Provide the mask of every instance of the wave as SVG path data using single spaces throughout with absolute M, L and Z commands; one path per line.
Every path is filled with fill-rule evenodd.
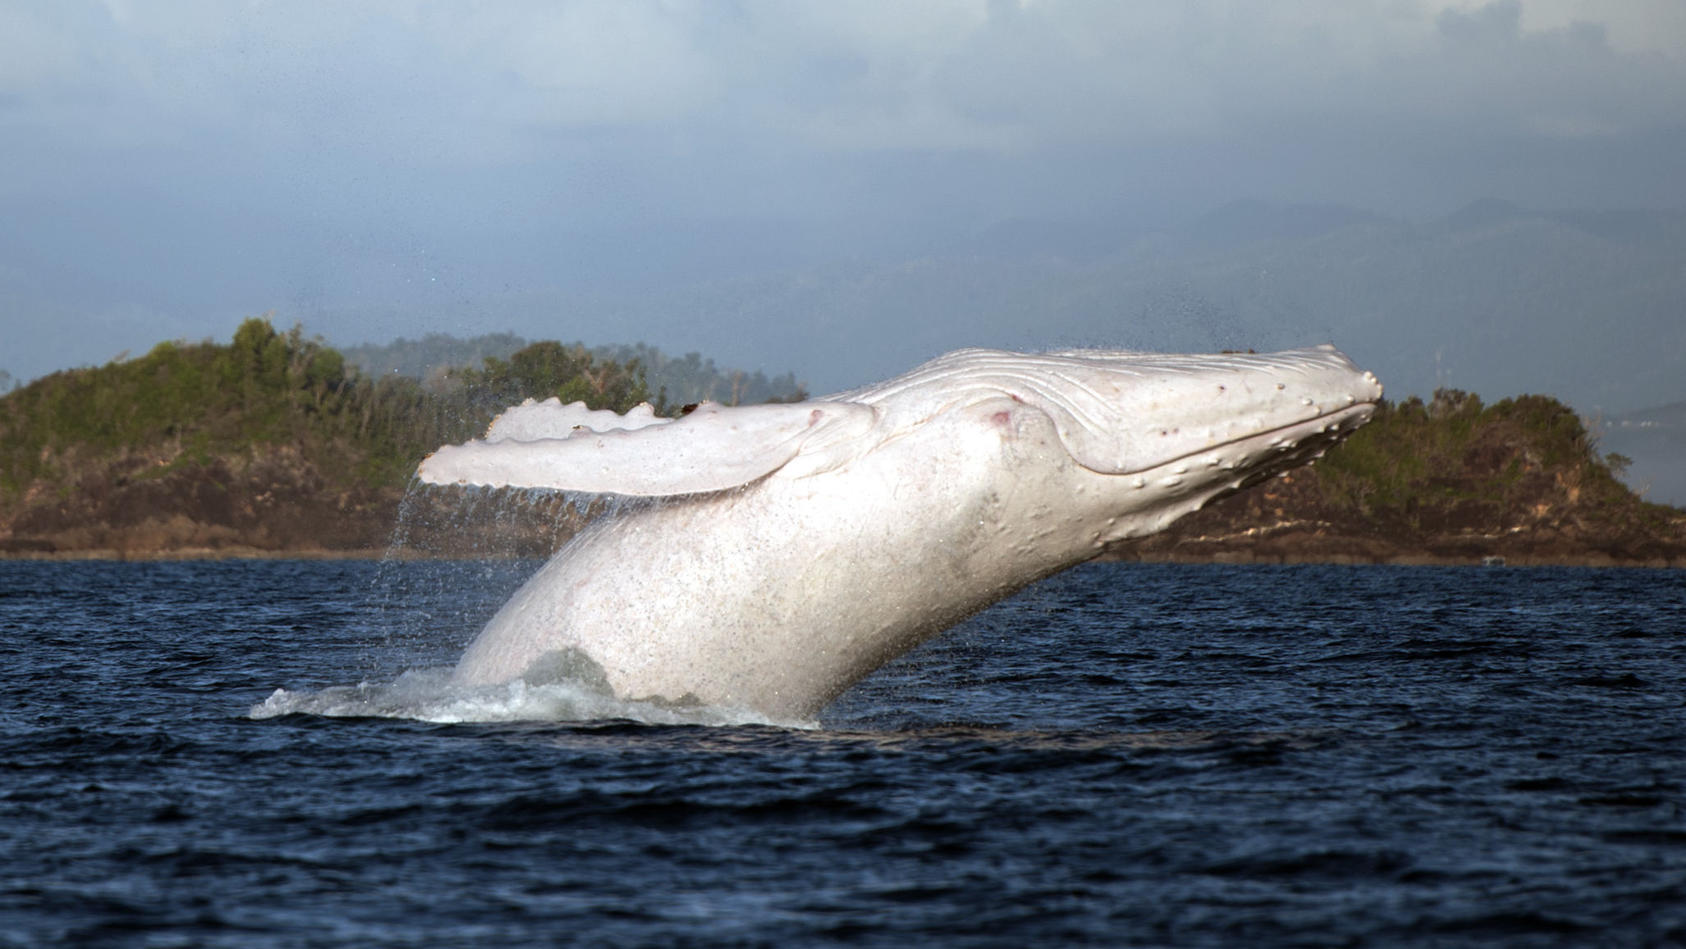
M 354 685 L 331 686 L 315 691 L 295 691 L 279 688 L 249 710 L 249 717 L 260 720 L 289 715 L 309 715 L 337 718 L 377 718 L 408 719 L 432 723 L 571 722 L 617 720 L 662 725 L 733 725 L 760 724 L 793 727 L 815 727 L 813 722 L 770 721 L 764 714 L 747 709 L 617 698 L 592 681 L 568 678 L 536 681 L 517 679 L 494 685 L 464 685 L 451 682 L 450 667 L 406 671 L 391 682 L 364 681 Z

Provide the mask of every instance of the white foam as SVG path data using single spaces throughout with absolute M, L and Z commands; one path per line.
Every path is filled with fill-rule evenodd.
M 332 686 L 316 691 L 291 691 L 279 688 L 248 712 L 253 720 L 296 714 L 332 717 L 408 719 L 442 724 L 509 722 L 577 722 L 607 720 L 627 720 L 661 725 L 686 724 L 720 725 L 767 724 L 795 727 L 814 727 L 813 722 L 774 722 L 756 711 L 708 706 L 675 706 L 662 703 L 619 699 L 581 681 L 551 681 L 531 683 L 521 679 L 489 686 L 466 686 L 452 683 L 450 668 L 407 671 L 390 683 L 362 681 L 356 685 Z

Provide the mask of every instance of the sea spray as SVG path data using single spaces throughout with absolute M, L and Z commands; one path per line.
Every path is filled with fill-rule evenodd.
M 412 479 L 401 504 L 390 542 L 375 577 L 371 596 L 386 656 L 394 645 L 408 646 L 420 653 L 445 652 L 441 661 L 453 660 L 507 596 L 584 525 L 614 507 L 591 496 L 569 496 L 557 491 L 498 490 L 475 486 L 434 486 Z M 454 603 L 454 616 L 421 615 L 414 603 Z M 462 570 L 440 571 L 425 565 L 449 560 L 473 570 L 465 584 Z M 452 632 L 444 643 L 423 632 L 443 627 Z
M 697 708 L 677 709 L 653 703 L 616 701 L 604 685 L 562 670 L 489 689 L 446 688 L 445 680 L 459 656 L 501 606 L 551 555 L 589 525 L 645 509 L 663 502 L 645 498 L 543 489 L 427 485 L 413 478 L 401 502 L 388 545 L 367 586 L 367 609 L 359 621 L 367 627 L 366 645 L 342 682 L 360 678 L 360 683 L 309 691 L 280 690 L 251 710 L 255 718 L 295 713 L 337 716 L 407 717 L 430 721 L 572 720 L 603 717 L 659 722 L 763 722 L 765 717 L 742 711 Z
M 412 478 L 401 504 L 385 560 L 425 557 L 471 559 L 548 558 L 588 524 L 605 517 L 618 517 L 660 502 L 656 499 L 631 497 L 615 494 L 569 491 L 546 488 L 498 488 L 475 485 L 433 485 Z
M 619 720 L 658 725 L 729 725 L 764 724 L 803 728 L 818 727 L 815 721 L 770 721 L 764 714 L 748 709 L 621 699 L 614 696 L 601 682 L 586 678 L 521 678 L 493 685 L 469 686 L 453 683 L 448 666 L 407 671 L 388 682 L 364 681 L 352 686 L 334 686 L 312 691 L 278 689 L 248 711 L 252 719 L 261 720 L 296 714 L 338 718 L 380 718 L 405 719 L 443 724 L 519 722 L 574 722 Z

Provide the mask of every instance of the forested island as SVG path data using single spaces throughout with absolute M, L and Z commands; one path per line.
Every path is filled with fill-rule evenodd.
M 476 354 L 479 364 L 434 369 L 421 377 L 387 369 L 359 370 L 327 343 L 255 318 L 242 323 L 229 344 L 164 342 L 141 358 L 47 375 L 0 398 L 0 555 L 35 557 L 132 557 L 543 554 L 568 536 L 583 515 L 559 498 L 530 495 L 498 500 L 477 489 L 411 490 L 411 475 L 420 459 L 439 445 L 477 436 L 498 411 L 525 398 L 559 397 L 621 412 L 644 400 L 669 415 L 698 398 L 756 401 L 805 397 L 795 379 L 719 370 L 693 353 L 674 361 L 649 346 L 602 348 L 508 339 L 498 355 Z M 1625 564 L 1686 566 L 1686 510 L 1642 502 L 1616 478 L 1624 459 L 1601 455 L 1574 410 L 1547 396 L 1522 396 L 1487 405 L 1473 394 L 1443 389 L 1432 399 L 1383 404 L 1372 422 L 1318 463 L 1215 502 L 1163 534 L 1115 547 L 1108 556 L 1151 560 Z

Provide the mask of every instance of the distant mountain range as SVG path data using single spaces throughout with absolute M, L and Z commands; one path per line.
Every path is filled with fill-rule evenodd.
M 870 338 L 877 361 L 865 375 L 883 374 L 963 341 L 1001 345 L 1123 345 L 1154 349 L 1277 348 L 1331 340 L 1383 377 L 1394 393 L 1429 395 L 1437 387 L 1465 388 L 1494 396 L 1535 392 L 1555 394 L 1585 411 L 1622 411 L 1686 398 L 1686 212 L 1535 212 L 1497 201 L 1481 201 L 1437 221 L 1413 224 L 1343 207 L 1234 203 L 1178 228 L 1142 234 L 1025 223 L 992 230 L 971 247 L 883 268 L 815 272 L 701 296 L 687 316 L 776 329 L 831 351 L 858 349 Z M 834 371 L 855 367 L 856 359 L 833 360 Z M 834 381 L 814 372 L 814 383 L 823 389 Z M 733 315 L 715 301 L 733 300 Z
M 824 263 L 757 275 L 606 291 L 544 290 L 477 302 L 475 326 L 554 338 L 647 339 L 671 351 L 701 350 L 735 366 L 790 366 L 818 392 L 836 391 L 895 374 L 937 353 L 967 345 L 1031 348 L 1100 346 L 1154 349 L 1281 348 L 1331 340 L 1384 379 L 1394 395 L 1429 395 L 1437 387 L 1457 387 L 1493 396 L 1550 393 L 1589 413 L 1629 411 L 1686 399 L 1686 211 L 1536 211 L 1489 199 L 1437 220 L 1416 223 L 1338 206 L 1238 202 L 1178 225 L 1132 221 L 1127 215 L 1083 221 L 1007 221 L 914 257 Z

